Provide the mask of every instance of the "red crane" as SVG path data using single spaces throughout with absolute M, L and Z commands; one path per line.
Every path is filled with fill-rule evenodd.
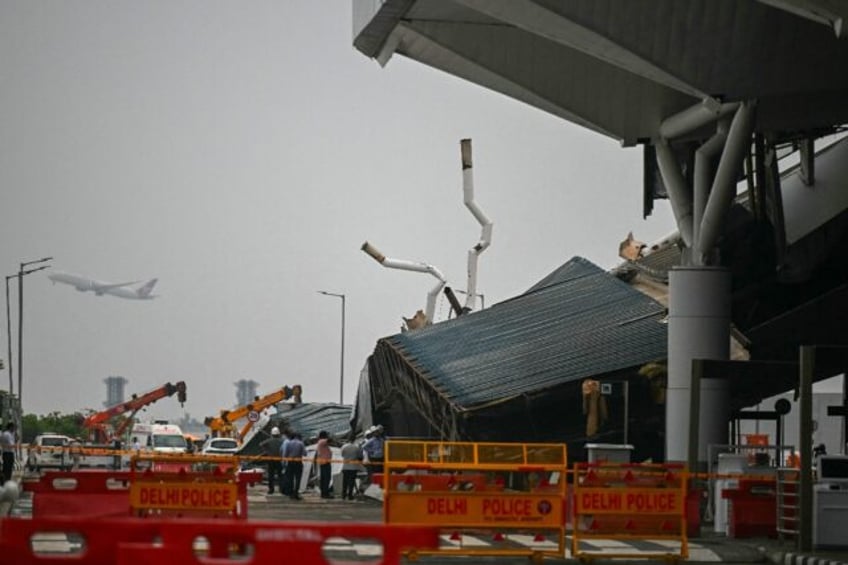
M 175 384 L 169 383 L 140 396 L 134 394 L 131 399 L 90 415 L 83 422 L 83 427 L 93 431 L 97 442 L 105 443 L 113 439 L 120 439 L 134 420 L 135 415 L 143 408 L 163 398 L 173 396 L 176 392 L 178 400 L 182 406 L 186 400 L 186 384 L 181 380 Z M 113 430 L 110 435 L 107 424 L 114 419 L 120 420 L 112 424 Z

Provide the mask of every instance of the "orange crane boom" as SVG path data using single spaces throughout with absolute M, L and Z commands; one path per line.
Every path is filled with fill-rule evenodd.
M 225 435 L 232 435 L 241 441 L 252 428 L 255 421 L 249 417 L 247 422 L 239 431 L 236 427 L 235 422 L 249 416 L 252 412 L 257 413 L 277 403 L 293 398 L 297 404 L 301 402 L 302 389 L 299 384 L 292 387 L 287 386 L 261 397 L 256 397 L 253 402 L 231 410 L 222 410 L 218 417 L 207 417 L 204 422 L 210 429 L 213 436 Z
M 106 424 L 116 418 L 121 417 L 121 421 L 115 425 L 111 436 L 115 439 L 121 438 L 125 431 L 132 423 L 137 412 L 143 408 L 163 398 L 177 394 L 178 400 L 182 406 L 186 400 L 187 386 L 182 380 L 175 384 L 169 383 L 140 396 L 134 394 L 130 400 L 117 404 L 99 412 L 94 413 L 85 418 L 82 425 L 87 429 L 94 430 L 98 437 L 99 441 L 104 442 L 110 440 Z

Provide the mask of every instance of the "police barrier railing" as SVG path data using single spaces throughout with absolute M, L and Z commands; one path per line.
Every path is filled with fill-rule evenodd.
M 607 558 L 686 559 L 688 555 L 687 519 L 686 513 L 688 474 L 682 465 L 644 464 L 576 463 L 574 470 L 574 516 L 572 536 L 572 555 L 580 559 Z M 594 540 L 672 540 L 676 542 L 678 551 L 652 552 L 632 551 L 604 552 L 587 549 L 581 542 Z
M 179 517 L 196 516 L 246 518 L 248 512 L 246 485 L 262 480 L 261 475 L 254 473 L 239 473 L 239 462 L 237 458 L 224 456 L 170 456 L 166 454 L 137 454 L 131 460 L 129 503 L 130 514 L 134 516 L 175 516 Z
M 403 552 L 438 547 L 438 529 L 431 527 L 370 524 L 212 520 L 173 520 L 152 518 L 144 520 L 128 518 L 106 520 L 61 518 L 25 519 L 7 518 L 0 521 L 0 551 L 3 561 L 17 565 L 185 565 L 238 562 L 243 565 L 266 565 L 270 563 L 288 563 L 300 565 L 328 565 L 339 562 L 326 554 L 328 540 L 341 538 L 374 541 L 382 546 L 382 557 L 369 558 L 369 563 L 380 565 L 398 565 Z
M 520 555 L 538 559 L 548 556 L 563 557 L 565 550 L 564 521 L 565 485 L 568 470 L 566 445 L 560 444 L 480 443 L 388 440 L 386 444 L 383 480 L 384 519 L 387 524 L 415 524 L 440 526 L 442 534 L 442 543 L 438 550 L 422 550 L 418 552 L 458 555 Z
M 58 516 L 95 517 L 118 516 L 126 516 L 129 510 L 129 484 L 131 476 L 130 471 L 46 471 L 36 480 L 25 480 L 22 484 L 22 490 L 33 493 L 32 506 L 32 517 Z

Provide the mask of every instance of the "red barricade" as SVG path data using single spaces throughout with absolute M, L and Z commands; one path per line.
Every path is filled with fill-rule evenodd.
M 36 518 L 50 516 L 73 516 L 79 518 L 91 518 L 113 516 L 126 516 L 129 511 L 129 500 L 128 487 L 131 473 L 127 471 L 90 470 L 65 472 L 57 471 L 48 471 L 36 482 L 24 481 L 23 489 L 33 493 L 32 515 Z
M 55 471 L 48 471 L 37 481 L 24 481 L 23 490 L 33 493 L 32 517 L 37 518 L 52 516 L 71 516 L 79 518 L 92 518 L 116 516 L 127 516 L 130 512 L 129 486 L 133 475 L 130 471 L 84 470 L 67 472 Z M 248 518 L 247 487 L 262 481 L 262 473 L 247 472 L 236 474 L 237 495 L 239 503 L 236 518 Z
M 418 526 L 388 526 L 380 524 L 328 524 L 309 522 L 251 522 L 228 520 L 208 520 L 198 521 L 155 519 L 138 520 L 132 518 L 83 520 L 67 518 L 18 519 L 8 518 L 0 521 L 0 553 L 5 561 L 19 565 L 139 565 L 198 565 L 230 557 L 232 551 L 237 550 L 237 562 L 244 565 L 276 563 L 289 563 L 301 565 L 328 565 L 333 562 L 324 555 L 324 544 L 332 537 L 375 540 L 383 545 L 383 557 L 368 563 L 387 565 L 398 565 L 403 551 L 413 549 L 437 549 L 439 545 L 439 528 Z M 39 552 L 33 537 L 64 534 L 81 540 L 84 550 L 74 554 Z M 208 549 L 198 551 L 199 540 L 207 541 Z

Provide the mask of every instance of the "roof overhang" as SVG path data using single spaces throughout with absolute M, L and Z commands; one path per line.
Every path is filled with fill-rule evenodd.
M 717 2 L 706 0 L 654 0 L 650 2 L 604 0 L 354 0 L 355 47 L 385 65 L 395 52 L 504 94 L 630 145 L 656 139 L 662 120 L 697 104 L 757 100 L 757 131 L 773 132 L 817 130 L 848 122 L 848 42 L 841 38 L 847 6 L 835 0 L 745 0 Z

